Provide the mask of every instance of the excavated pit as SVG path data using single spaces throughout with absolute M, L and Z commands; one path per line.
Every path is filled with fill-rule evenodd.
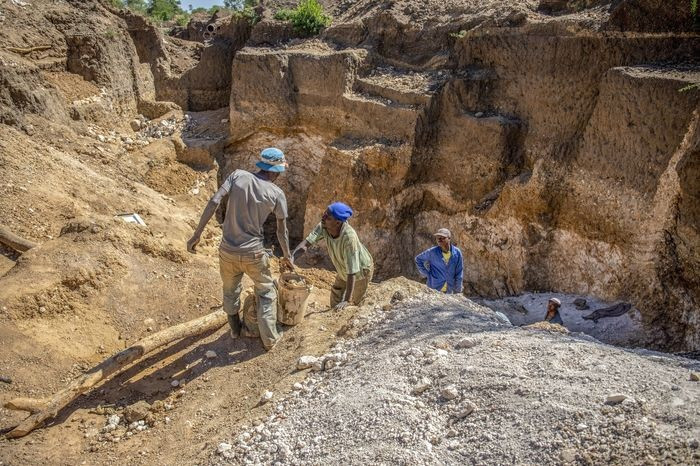
M 326 205 L 339 198 L 356 208 L 353 224 L 376 259 L 378 279 L 399 275 L 416 277 L 413 256 L 431 244 L 431 232 L 444 225 L 451 229 L 465 256 L 465 290 L 470 296 L 505 297 L 531 290 L 561 292 L 595 297 L 608 302 L 628 301 L 641 311 L 645 336 L 635 342 L 668 349 L 697 347 L 698 287 L 689 265 L 697 263 L 697 254 L 683 245 L 698 240 L 690 228 L 679 228 L 677 219 L 695 215 L 687 200 L 698 198 L 681 180 L 691 180 L 698 141 L 697 112 L 700 96 L 677 91 L 700 78 L 700 69 L 693 56 L 700 47 L 698 36 L 599 34 L 574 34 L 547 25 L 521 29 L 499 28 L 476 32 L 456 41 L 448 60 L 435 67 L 404 63 L 402 68 L 375 49 L 341 47 L 331 42 L 304 42 L 281 49 L 243 48 L 234 57 L 231 102 L 231 144 L 227 147 L 225 171 L 251 164 L 259 147 L 276 144 L 291 158 L 290 174 L 281 182 L 290 203 L 291 235 L 299 239 L 314 226 Z
M 528 456 L 548 452 L 546 463 L 627 461 L 618 448 L 597 436 L 624 414 L 634 428 L 644 418 L 651 437 L 640 436 L 637 430 L 607 432 L 636 461 L 686 462 L 697 458 L 696 403 L 697 362 L 627 347 L 647 347 L 696 357 L 699 346 L 700 258 L 700 92 L 678 90 L 700 81 L 700 40 L 684 1 L 502 1 L 425 0 L 322 2 L 335 19 L 317 38 L 301 38 L 290 24 L 272 19 L 279 2 L 266 2 L 255 25 L 242 16 L 202 18 L 168 34 L 142 18 L 98 0 L 31 1 L 0 4 L 0 226 L 37 245 L 22 253 L 0 247 L 0 337 L 7 350 L 0 354 L 3 400 L 22 396 L 47 397 L 112 354 L 153 333 L 208 313 L 222 305 L 217 253 L 221 230 L 210 221 L 195 257 L 184 248 L 210 195 L 234 168 L 252 169 L 262 147 L 278 146 L 289 156 L 290 170 L 279 180 L 289 202 L 291 241 L 296 244 L 316 224 L 328 203 L 342 199 L 357 211 L 352 223 L 376 260 L 377 274 L 364 307 L 328 313 L 328 290 L 334 277 L 326 254 L 317 248 L 300 262 L 314 288 L 307 320 L 286 332 L 281 344 L 268 354 L 255 340 L 231 340 L 226 329 L 167 347 L 76 400 L 43 429 L 19 440 L 0 439 L 0 463 L 113 463 L 116 457 L 135 464 L 220 463 L 227 460 L 216 447 L 277 408 L 258 403 L 267 389 L 285 397 L 307 373 L 293 370 L 300 355 L 328 353 L 392 314 L 406 331 L 421 325 L 399 313 L 410 309 L 432 322 L 418 332 L 432 351 L 445 345 L 443 332 L 455 332 L 445 349 L 461 362 L 478 359 L 491 378 L 476 377 L 481 427 L 459 432 L 498 430 L 492 418 L 507 422 L 505 431 L 522 437 L 523 429 L 510 423 L 513 403 L 534 432 L 571 433 L 556 449 L 550 441 L 524 445 Z M 513 324 L 463 298 L 442 297 L 399 275 L 418 279 L 412 257 L 431 244 L 433 230 L 450 227 L 465 258 L 465 294 L 507 316 Z M 155 413 L 154 435 L 103 432 L 108 415 L 140 402 L 173 409 Z M 503 327 L 498 333 L 482 328 L 472 336 L 486 344 L 469 353 L 452 318 L 473 318 L 472 310 Z M 539 321 L 550 296 L 560 297 L 569 334 Z M 552 404 L 551 372 L 541 371 L 540 362 L 554 360 L 566 370 L 556 375 L 569 394 Z M 619 318 L 583 319 L 597 309 L 626 302 L 632 309 Z M 8 431 L 26 415 L 0 408 L 0 427 Z M 604 397 L 621 389 L 637 401 L 608 407 Z M 532 416 L 539 401 L 558 412 L 562 422 Z M 522 377 L 506 395 L 501 381 L 515 381 L 508 363 L 520 360 Z M 441 366 L 462 383 L 470 363 Z M 584 367 L 570 364 L 573 342 L 588 359 Z M 576 456 L 567 445 L 593 445 L 594 457 Z M 117 214 L 139 214 L 146 227 L 125 223 Z M 595 419 L 586 441 L 576 423 Z M 466 437 L 462 443 L 482 452 L 483 439 Z M 436 386 L 426 403 L 445 408 Z M 389 348 L 391 327 L 375 334 Z M 265 228 L 268 245 L 275 246 L 274 224 Z M 600 380 L 594 397 L 577 394 Z M 624 348 L 609 348 L 578 332 Z M 493 462 L 510 462 L 515 456 L 500 455 Z M 416 432 L 426 431 L 422 416 Z M 586 298 L 588 309 L 573 303 Z

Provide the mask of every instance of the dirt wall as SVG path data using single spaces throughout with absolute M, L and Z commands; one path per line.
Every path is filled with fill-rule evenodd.
M 357 210 L 353 223 L 377 260 L 379 277 L 415 273 L 412 256 L 432 243 L 431 233 L 441 225 L 451 228 L 466 260 L 465 288 L 471 293 L 498 297 L 528 290 L 553 290 L 596 295 L 609 300 L 632 300 L 642 311 L 648 324 L 658 322 L 659 306 L 696 310 L 700 295 L 685 286 L 685 279 L 658 275 L 655 263 L 674 254 L 654 239 L 676 218 L 671 213 L 649 216 L 662 179 L 687 134 L 700 95 L 677 92 L 698 77 L 691 53 L 698 48 L 698 37 L 573 33 L 550 25 L 480 31 L 457 41 L 448 66 L 438 65 L 431 89 L 417 93 L 402 88 L 400 75 L 418 77 L 415 70 L 393 68 L 390 73 L 381 68 L 381 56 L 358 49 L 339 49 L 312 42 L 282 50 L 244 49 L 235 56 L 231 102 L 232 160 L 244 152 L 255 154 L 260 136 L 272 143 L 279 134 L 303 147 L 302 138 L 314 137 L 314 167 L 322 153 L 319 168 L 296 177 L 291 201 L 305 205 L 303 219 L 292 218 L 293 230 L 308 232 L 328 203 L 342 198 Z M 694 344 L 695 311 L 683 312 L 659 332 L 650 332 L 649 340 L 677 347 Z M 683 261 L 672 260 L 676 276 L 695 275 L 688 254 Z M 657 283 L 662 293 L 646 293 L 649 282 Z M 291 163 L 305 163 L 301 153 Z M 681 195 L 678 183 L 670 195 Z

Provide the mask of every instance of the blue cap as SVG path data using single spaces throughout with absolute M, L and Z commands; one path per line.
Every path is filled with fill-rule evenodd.
M 284 154 L 280 149 L 274 148 L 266 148 L 261 151 L 260 156 L 260 161 L 256 162 L 256 166 L 264 171 L 275 172 L 284 172 L 287 166 Z
M 345 204 L 341 202 L 336 202 L 328 206 L 328 211 L 335 219 L 339 221 L 344 222 L 354 214 L 351 208 Z

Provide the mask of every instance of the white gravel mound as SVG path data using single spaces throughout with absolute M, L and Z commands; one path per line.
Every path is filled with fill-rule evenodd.
M 493 312 L 462 297 L 427 293 L 402 301 L 385 312 L 378 307 L 358 339 L 339 342 L 333 353 L 346 355 L 344 363 L 319 372 L 310 372 L 305 382 L 278 402 L 273 413 L 261 424 L 220 439 L 233 445 L 224 457 L 212 454 L 212 461 L 236 464 L 541 464 L 694 464 L 700 462 L 700 383 L 689 380 L 689 370 L 698 371 L 699 362 L 648 351 L 624 350 L 572 335 L 522 329 L 503 323 Z M 617 404 L 606 404 L 614 394 L 625 394 Z

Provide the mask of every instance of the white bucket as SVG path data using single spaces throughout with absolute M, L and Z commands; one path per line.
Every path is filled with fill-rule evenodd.
M 303 276 L 295 273 L 281 273 L 278 283 L 278 292 L 279 296 L 278 301 L 277 316 L 277 320 L 283 324 L 292 326 L 298 324 L 303 321 L 311 291 L 311 287 Z

